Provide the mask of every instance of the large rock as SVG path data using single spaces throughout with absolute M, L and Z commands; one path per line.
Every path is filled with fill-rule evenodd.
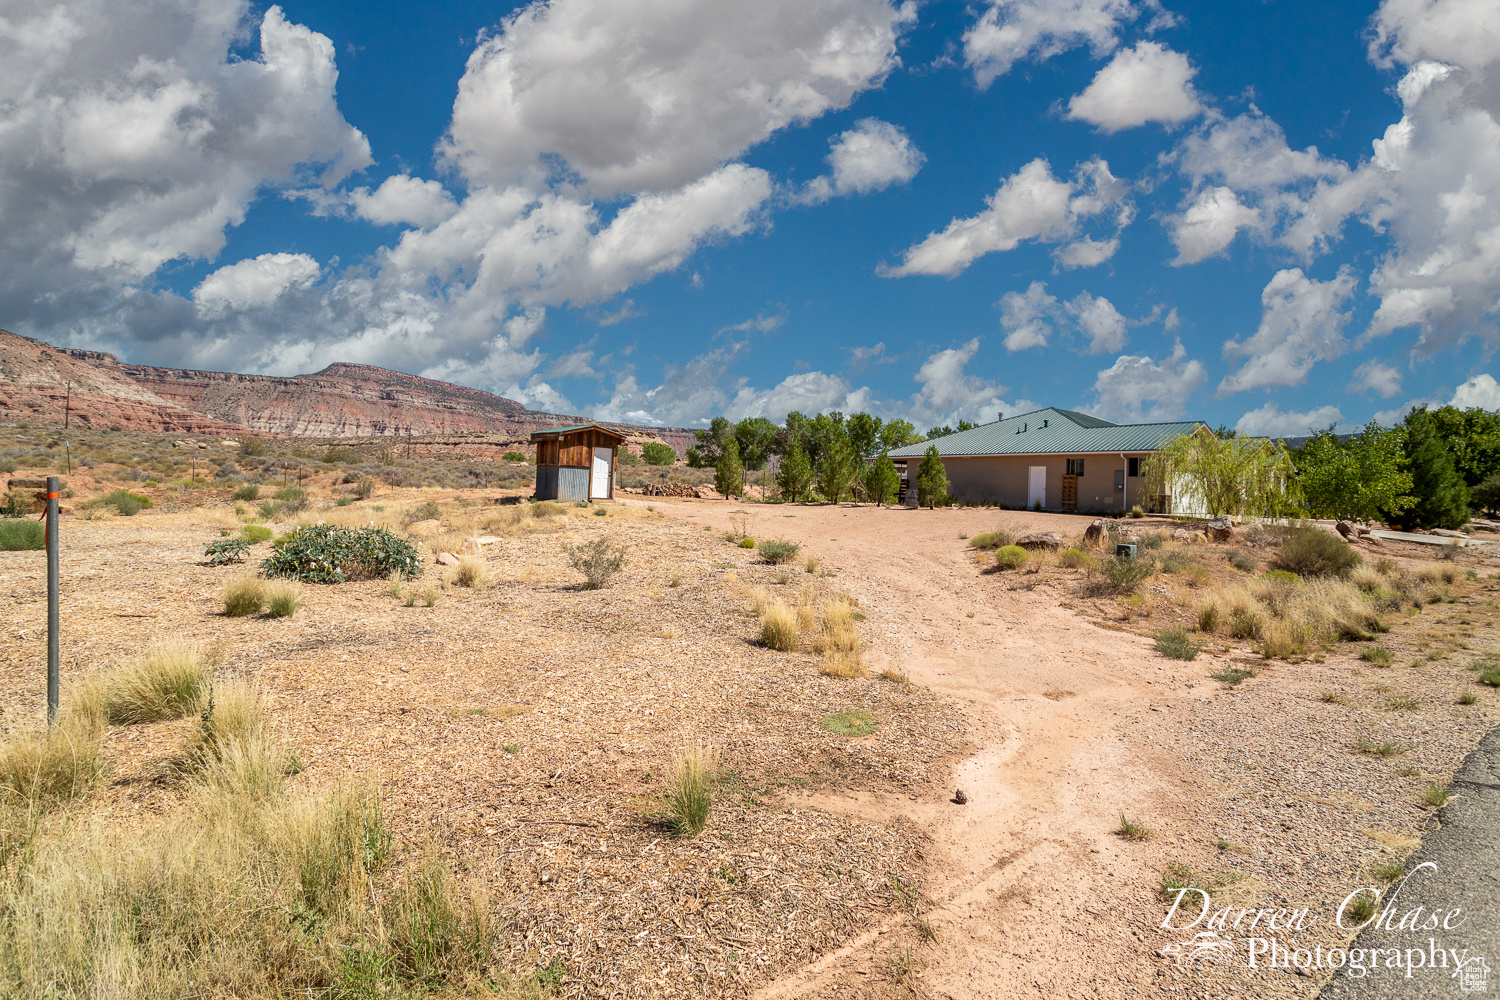
M 1057 532 L 1035 532 L 1022 537 L 1014 543 L 1019 546 L 1028 550 L 1035 549 L 1056 550 L 1061 548 L 1063 544 L 1063 536 Z
M 1172 539 L 1180 543 L 1192 543 L 1194 533 L 1182 528 L 1177 528 L 1172 533 Z
M 407 526 L 408 535 L 415 535 L 419 537 L 426 537 L 441 533 L 447 529 L 440 520 L 431 519 L 414 522 Z
M 1106 533 L 1105 522 L 1101 519 L 1094 519 L 1084 533 L 1084 542 L 1091 544 L 1098 544 L 1102 541 Z
M 1220 516 L 1209 521 L 1206 526 L 1206 532 L 1210 540 L 1218 542 L 1226 542 L 1232 540 L 1234 533 L 1233 519 L 1228 516 Z
M 486 535 L 468 538 L 462 544 L 461 549 L 464 554 L 475 555 L 482 555 L 484 546 L 499 541 L 499 537 Z
M 1347 540 L 1354 541 L 1358 539 L 1359 535 L 1358 529 L 1350 522 L 1341 520 L 1335 523 L 1335 528 L 1341 536 Z
M 450 552 L 442 552 L 437 555 L 435 561 L 437 565 L 446 566 L 455 566 L 459 565 L 460 561 L 459 557 Z

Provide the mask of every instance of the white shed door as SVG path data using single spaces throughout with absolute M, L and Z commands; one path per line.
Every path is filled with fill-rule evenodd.
M 1046 466 L 1031 466 L 1029 470 L 1027 504 L 1028 508 L 1033 507 L 1038 503 L 1046 507 Z
M 593 462 L 590 486 L 590 499 L 604 499 L 610 496 L 609 489 L 613 454 L 611 449 L 604 449 L 596 447 L 593 452 Z

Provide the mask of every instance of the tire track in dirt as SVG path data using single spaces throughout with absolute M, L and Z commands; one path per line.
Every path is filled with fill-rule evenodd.
M 1131 997 L 1158 992 L 1161 964 L 1144 938 L 1159 919 L 1150 889 L 1161 869 L 1158 845 L 1124 845 L 1114 834 L 1121 812 L 1163 818 L 1185 799 L 1186 777 L 1173 760 L 1119 731 L 1122 719 L 1212 693 L 1205 686 L 1168 695 L 1159 684 L 1179 679 L 1143 639 L 1097 627 L 1059 604 L 1056 593 L 1005 590 L 1004 578 L 981 575 L 957 535 L 992 529 L 996 516 L 982 512 L 882 510 L 827 506 L 774 507 L 752 513 L 751 535 L 796 540 L 817 557 L 864 606 L 872 670 L 891 667 L 939 693 L 967 719 L 975 753 L 955 765 L 950 783 L 910 797 L 862 792 L 808 796 L 804 804 L 887 823 L 905 817 L 930 836 L 930 867 L 922 915 L 937 929 L 937 940 L 919 950 L 920 971 L 913 985 L 928 996 L 962 998 L 1047 996 Z M 761 1000 L 830 995 L 902 993 L 906 988 L 882 978 L 892 949 L 909 918 L 903 915 L 865 932 L 818 961 L 759 990 Z M 729 505 L 663 504 L 656 509 L 720 531 L 729 527 Z M 1037 526 L 1077 532 L 1080 519 L 1037 515 Z M 966 807 L 949 802 L 956 785 L 970 797 Z

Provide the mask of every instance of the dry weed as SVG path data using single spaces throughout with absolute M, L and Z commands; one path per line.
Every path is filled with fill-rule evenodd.
M 469 588 L 483 588 L 488 580 L 488 566 L 481 557 L 471 555 L 462 557 L 453 574 L 452 581 L 459 586 Z
M 214 657 L 207 654 L 196 644 L 179 641 L 163 641 L 148 648 L 145 653 L 86 687 L 89 714 L 97 713 L 102 722 L 125 725 L 156 722 L 184 717 L 199 710 L 199 702 L 210 686 Z
M 850 605 L 843 600 L 834 599 L 825 602 L 822 608 L 822 627 L 813 644 L 814 649 L 825 657 L 819 669 L 826 675 L 846 678 L 862 676 L 865 672 L 861 661 L 859 637 Z

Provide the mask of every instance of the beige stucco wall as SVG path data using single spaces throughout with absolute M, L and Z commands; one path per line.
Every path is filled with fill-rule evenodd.
M 1138 477 L 1126 477 L 1126 494 L 1123 502 L 1114 489 L 1114 472 L 1125 467 L 1125 461 L 1118 455 L 1053 455 L 988 457 L 949 457 L 943 459 L 952 493 L 966 503 L 993 502 L 1016 508 L 1026 506 L 1030 466 L 1046 467 L 1046 508 L 1055 509 L 1060 507 L 1062 479 L 1068 457 L 1085 458 L 1085 473 L 1078 482 L 1078 511 L 1119 510 L 1143 503 L 1144 481 Z M 913 478 L 921 460 L 908 460 Z M 1148 452 L 1127 453 L 1127 457 L 1147 457 Z

